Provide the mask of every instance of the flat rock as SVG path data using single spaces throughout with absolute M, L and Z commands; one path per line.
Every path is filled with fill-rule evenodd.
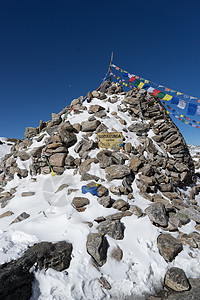
M 35 192 L 30 191 L 28 192 L 22 192 L 21 195 L 23 197 L 27 197 L 35 195 Z
M 72 200 L 72 204 L 75 208 L 79 208 L 84 207 L 84 206 L 89 204 L 90 202 L 88 198 L 82 197 L 74 197 L 73 202 Z
M 66 153 L 55 153 L 57 154 L 53 154 L 50 158 L 49 161 L 50 165 L 57 167 L 63 167 L 65 163 Z
M 96 120 L 92 121 L 86 121 L 81 123 L 82 127 L 82 131 L 85 132 L 95 131 L 96 129 L 101 123 L 99 120 Z
M 16 223 L 18 223 L 30 217 L 30 215 L 28 213 L 24 212 L 22 213 L 14 220 L 10 223 L 10 225 Z
M 112 166 L 105 168 L 106 173 L 108 174 L 112 181 L 112 179 L 118 179 L 123 178 L 128 175 L 130 175 L 131 171 L 129 167 L 125 165 L 112 165 Z

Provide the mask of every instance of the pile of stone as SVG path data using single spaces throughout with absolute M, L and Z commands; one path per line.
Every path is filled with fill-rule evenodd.
M 160 102 L 146 91 L 142 93 L 135 89 L 125 93 L 117 83 L 110 85 L 106 83 L 100 92 L 96 91 L 88 92 L 87 99 L 90 105 L 84 106 L 83 97 L 73 100 L 70 107 L 66 108 L 58 114 L 52 114 L 51 122 L 41 122 L 38 128 L 27 127 L 24 136 L 25 140 L 19 140 L 11 147 L 11 153 L 6 155 L 1 163 L 1 181 L 5 183 L 13 179 L 16 173 L 21 179 L 29 175 L 46 174 L 51 173 L 47 159 L 57 176 L 69 169 L 74 169 L 74 175 L 78 173 L 81 175 L 81 181 L 88 181 L 87 186 L 94 187 L 98 181 L 98 203 L 107 208 L 116 208 L 119 212 L 105 217 L 100 216 L 93 221 L 98 223 L 98 233 L 92 233 L 88 235 L 86 247 L 92 258 L 93 263 L 97 269 L 106 263 L 108 244 L 106 234 L 119 241 L 124 238 L 124 227 L 120 219 L 134 214 L 140 217 L 147 215 L 153 224 L 167 232 L 158 237 L 157 245 L 160 253 L 167 262 L 171 262 L 182 250 L 184 245 L 188 245 L 192 248 L 200 248 L 200 235 L 197 231 L 190 234 L 179 234 L 178 239 L 171 236 L 170 232 L 179 232 L 179 228 L 193 219 L 196 223 L 196 229 L 200 231 L 200 209 L 196 202 L 195 197 L 200 191 L 196 185 L 195 168 L 186 143 L 180 132 L 164 109 Z M 96 133 L 106 131 L 115 131 L 114 127 L 109 129 L 104 123 L 104 119 L 113 118 L 123 126 L 124 142 L 122 151 L 116 147 L 109 149 L 98 149 Z M 165 284 L 171 288 L 180 291 L 179 278 L 183 278 L 183 272 L 174 268 L 166 274 Z M 151 202 L 144 212 L 131 202 L 134 183 L 139 190 L 141 195 Z M 108 190 L 103 183 L 104 179 L 89 173 L 93 162 L 99 168 L 105 171 L 107 181 L 120 180 L 121 184 L 117 186 L 113 184 Z M 74 114 L 88 113 L 88 119 L 78 123 L 72 124 L 64 117 L 73 106 Z M 80 213 L 86 210 L 90 202 L 88 198 L 74 196 L 72 206 Z M 14 190 L 6 193 L 2 190 L 0 197 L 1 206 L 5 207 L 14 195 Z M 118 102 L 118 111 L 109 112 L 104 106 L 105 102 L 112 103 Z M 193 185 L 191 197 L 186 196 L 179 190 L 187 185 Z M 133 133 L 139 141 L 136 148 L 130 141 L 126 143 L 126 137 Z M 119 247 L 114 250 L 113 256 L 118 262 L 124 254 Z M 19 160 L 28 161 L 30 170 L 19 168 L 17 162 Z M 39 142 L 43 142 L 42 146 L 30 149 L 33 139 Z M 181 279 L 184 283 L 181 289 L 185 290 L 190 289 L 186 279 Z M 102 277 L 100 281 L 106 288 L 110 288 L 109 283 Z M 69 149 L 72 145 L 77 156 L 69 155 Z M 92 104 L 94 98 L 101 100 L 103 105 Z M 97 149 L 96 157 L 90 157 L 90 151 Z M 128 126 L 124 116 L 131 118 L 132 124 Z M 126 196 L 127 201 L 120 198 L 121 195 Z M 113 195 L 118 196 L 117 200 L 112 199 Z

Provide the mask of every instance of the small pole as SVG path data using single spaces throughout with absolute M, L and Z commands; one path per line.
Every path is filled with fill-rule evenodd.
M 110 75 L 109 82 L 111 85 L 111 76 L 112 70 L 113 56 L 113 50 L 111 56 L 110 66 L 109 71 L 110 69 Z

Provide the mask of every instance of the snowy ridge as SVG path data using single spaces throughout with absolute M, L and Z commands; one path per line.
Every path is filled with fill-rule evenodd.
M 72 260 L 67 271 L 57 272 L 52 269 L 35 271 L 35 281 L 33 285 L 33 294 L 30 300 L 81 300 L 95 300 L 112 299 L 116 300 L 135 299 L 146 299 L 147 295 L 157 293 L 162 287 L 166 270 L 173 266 L 183 269 L 188 278 L 196 278 L 200 276 L 200 252 L 198 248 L 191 248 L 187 245 L 183 245 L 183 250 L 172 262 L 167 263 L 159 253 L 157 245 L 157 239 L 160 233 L 167 233 L 162 228 L 154 226 L 147 215 L 139 218 L 135 215 L 125 217 L 121 220 L 125 228 L 123 240 L 116 240 L 106 235 L 109 245 L 107 256 L 107 261 L 98 271 L 91 262 L 91 256 L 87 253 L 86 244 L 88 234 L 97 232 L 98 223 L 93 220 L 101 216 L 105 217 L 120 211 L 116 209 L 104 207 L 98 203 L 96 198 L 87 192 L 86 196 L 90 202 L 85 211 L 79 213 L 71 204 L 74 197 L 82 197 L 81 187 L 89 182 L 81 181 L 81 175 L 68 168 L 63 174 L 54 177 L 50 174 L 45 175 L 41 174 L 33 177 L 29 173 L 26 178 L 20 178 L 15 174 L 13 179 L 4 187 L 4 193 L 16 188 L 15 195 L 4 208 L 0 208 L 0 264 L 8 262 L 21 256 L 27 247 L 42 241 L 50 241 L 55 242 L 65 240 L 73 244 Z M 140 142 L 135 133 L 124 131 L 133 123 L 128 113 L 122 111 L 125 106 L 121 105 L 121 111 L 118 111 L 118 106 L 124 98 L 122 94 L 116 103 L 112 103 L 93 98 L 92 105 L 101 105 L 109 116 L 102 121 L 109 129 L 123 132 L 126 142 L 130 142 L 135 148 L 139 146 Z M 139 207 L 143 212 L 151 203 L 141 195 L 135 181 L 132 185 L 133 191 L 131 200 L 127 200 L 127 195 L 121 195 L 120 198 Z M 109 189 L 113 184 L 120 187 L 122 180 L 118 179 L 107 181 L 105 170 L 100 168 L 98 164 L 92 162 L 89 174 L 100 177 L 104 186 Z M 73 125 L 88 119 L 90 103 L 84 101 L 85 110 L 78 114 L 69 115 L 67 120 Z M 40 133 L 37 137 L 33 137 L 32 144 L 27 150 L 28 154 L 36 147 L 45 146 L 45 138 L 51 137 L 46 133 L 40 142 L 36 141 L 44 133 Z M 192 220 L 178 230 L 188 234 L 196 230 L 196 222 Z M 111 253 L 118 246 L 123 250 L 123 257 L 121 261 L 117 261 L 112 258 Z M 99 279 L 102 274 L 112 286 L 111 290 L 106 290 L 100 285 Z M 17 162 L 18 167 L 30 170 L 31 160 L 23 161 L 18 157 Z M 13 220 L 23 212 L 31 216 L 19 223 L 10 224 Z M 0 145 L 0 157 L 8 152 L 10 145 Z M 80 158 L 75 150 L 76 144 L 69 148 L 69 154 L 75 158 Z M 95 158 L 100 149 L 90 150 L 90 158 Z M 35 192 L 33 196 L 25 197 L 21 196 L 23 192 Z M 96 132 L 89 135 L 89 140 L 97 141 Z M 86 134 L 80 131 L 77 135 L 78 142 Z M 63 183 L 69 186 L 56 193 Z M 1 217 L 7 211 L 13 212 L 9 216 Z M 177 237 L 179 232 L 169 232 L 172 236 Z M 118 195 L 111 195 L 114 200 L 120 199 Z M 195 198 L 200 205 L 200 194 Z M 151 130 L 148 134 L 150 138 L 154 135 Z M 158 150 L 162 152 L 164 151 L 155 143 Z M 116 111 L 119 118 L 113 117 Z M 125 122 L 123 124 L 119 122 L 122 118 Z M 92 228 L 88 226 L 89 222 L 93 224 Z M 189 194 L 190 188 L 184 193 Z M 3 138 L 1 142 L 7 142 Z M 115 94 L 109 97 L 114 98 Z

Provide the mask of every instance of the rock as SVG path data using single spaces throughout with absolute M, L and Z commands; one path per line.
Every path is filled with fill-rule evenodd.
M 111 166 L 106 168 L 105 170 L 111 180 L 114 179 L 119 179 L 124 177 L 128 175 L 130 175 L 131 171 L 128 166 L 124 165 L 113 165 Z
M 5 212 L 0 215 L 0 219 L 6 217 L 8 217 L 14 214 L 12 211 L 7 211 Z
M 196 211 L 194 207 L 190 207 L 186 208 L 183 208 L 181 212 L 189 218 L 193 220 L 198 223 L 200 223 L 200 212 L 197 211 L 197 209 Z
M 59 192 L 68 187 L 70 186 L 67 184 L 63 184 L 59 186 L 55 193 Z
M 18 151 L 18 155 L 21 160 L 24 161 L 28 160 L 30 158 L 30 154 L 24 151 L 20 151 L 19 153 Z
M 87 251 L 98 264 L 99 266 L 103 266 L 106 262 L 107 258 L 107 254 L 108 244 L 106 237 L 104 235 L 97 233 L 90 233 L 87 238 L 86 246 L 87 250 Z
M 178 238 L 178 239 L 182 244 L 183 245 L 188 245 L 192 248 L 197 248 L 197 244 L 194 239 L 193 240 L 192 234 L 185 234 L 181 232 L 180 231 Z
M 31 156 L 36 158 L 40 158 L 42 153 L 42 150 L 44 146 L 40 146 L 42 147 L 37 147 L 33 148 L 30 152 Z
M 130 205 L 129 210 L 129 211 L 135 215 L 139 218 L 143 216 L 143 211 L 136 205 Z
M 131 171 L 136 172 L 137 172 L 139 167 L 140 167 L 142 163 L 140 159 L 136 156 L 135 155 L 131 157 L 130 163 L 130 167 Z
M 62 271 L 68 268 L 71 260 L 72 245 L 63 241 L 55 244 L 44 242 L 35 245 L 31 247 L 26 251 L 22 257 L 17 260 L 14 260 L 8 263 L 6 263 L 0 266 L 0 282 L 1 280 L 0 291 L 1 299 L 9 300 L 14 299 L 26 300 L 31 298 L 32 290 L 32 284 L 34 280 L 34 274 L 30 270 L 35 264 L 39 269 L 46 268 L 52 268 L 58 271 Z
M 112 185 L 110 188 L 110 192 L 111 192 L 115 195 L 121 195 L 121 194 L 120 190 L 118 186 Z
M 57 130 L 58 130 L 59 135 L 62 137 L 64 133 L 64 132 L 68 131 L 69 132 L 73 132 L 74 130 L 74 128 L 69 121 L 65 121 L 65 122 L 59 125 Z
M 62 128 L 61 129 L 59 132 L 60 137 L 63 144 L 68 148 L 72 146 L 77 142 L 77 138 L 75 134 L 73 132 L 67 131 Z
M 35 195 L 35 192 L 22 192 L 21 195 L 23 197 L 27 197 Z
M 101 185 L 99 185 L 97 189 L 98 197 L 107 196 L 109 192 L 107 188 L 105 186 Z
M 167 272 L 165 276 L 164 283 L 165 285 L 173 290 L 178 292 L 182 291 L 186 291 L 190 289 L 190 285 L 188 280 L 183 270 L 179 268 L 173 267 L 172 266 Z
M 39 132 L 38 128 L 30 127 L 26 127 L 24 135 L 25 140 L 26 138 L 30 139 L 32 137 L 36 136 Z
M 197 232 L 192 232 L 189 236 L 193 238 L 193 239 L 197 245 L 197 246 L 200 250 L 200 234 Z
M 112 201 L 110 196 L 101 196 L 103 197 L 97 198 L 98 203 L 102 205 L 107 208 L 111 207 L 112 205 Z
M 92 95 L 94 98 L 98 98 L 100 95 L 101 94 L 97 91 L 95 89 L 92 93 Z
M 122 184 L 128 192 L 132 193 L 133 192 L 132 185 L 131 187 L 133 180 L 133 178 L 129 177 L 125 177 L 122 182 Z
M 99 233 L 103 234 L 107 234 L 113 238 L 119 240 L 123 239 L 124 237 L 124 229 L 120 221 L 118 220 L 113 220 L 115 221 L 110 220 L 106 220 L 106 221 L 100 223 L 100 224 L 97 228 L 99 232 Z
M 126 211 L 120 212 L 110 215 L 106 216 L 106 220 L 120 220 L 125 217 L 130 216 L 132 216 L 133 213 L 127 210 Z
M 65 163 L 66 153 L 57 153 L 55 154 L 54 154 L 50 157 L 49 162 L 51 166 L 62 167 L 63 167 Z
M 129 205 L 128 204 L 127 202 L 122 199 L 119 199 L 115 201 L 114 202 L 112 205 L 113 208 L 123 211 L 127 210 Z
M 81 123 L 82 127 L 82 131 L 85 132 L 95 131 L 96 129 L 101 123 L 99 120 L 96 120 L 92 121 L 86 121 Z
M 94 158 L 90 158 L 81 163 L 80 168 L 79 167 L 80 174 L 88 172 L 90 169 L 91 162 L 92 164 L 93 162 L 96 163 L 98 162 L 98 160 Z
M 72 204 L 77 210 L 77 208 L 81 208 L 90 203 L 89 199 L 88 199 L 84 197 L 74 197 L 73 202 L 72 200 Z
M 181 243 L 176 239 L 169 234 L 161 234 L 158 236 L 157 243 L 160 255 L 168 262 L 171 262 L 178 254 L 180 252 L 183 250 L 183 247 Z
M 164 204 L 160 203 L 154 203 L 149 206 L 149 207 L 145 209 L 145 212 L 149 217 L 152 222 L 157 224 L 163 227 L 166 227 L 168 224 L 168 222 L 165 208 Z
M 16 223 L 20 222 L 30 217 L 30 215 L 28 213 L 24 212 L 20 214 L 15 220 L 10 223 L 10 225 Z
M 99 278 L 99 281 L 103 288 L 106 288 L 104 289 L 110 290 L 111 288 L 111 286 L 109 282 L 102 276 Z
M 191 288 L 191 290 L 178 292 L 171 292 L 171 291 L 167 293 L 166 297 L 162 298 L 162 300 L 197 300 L 199 299 L 200 289 L 200 282 L 199 278 L 195 279 L 190 278 L 189 281 Z
M 155 185 L 155 181 L 153 177 L 146 176 L 142 174 L 139 175 L 140 180 L 144 182 L 148 185 L 150 186 Z
M 65 166 L 70 167 L 71 167 L 75 165 L 74 161 L 75 161 L 74 157 L 73 157 L 70 155 L 68 155 L 65 159 Z
M 92 175 L 86 172 L 87 173 L 83 173 L 81 176 L 81 181 L 87 181 L 91 180 L 98 181 L 100 178 L 98 176 Z
M 169 192 L 173 191 L 173 187 L 172 183 L 167 183 L 169 184 L 165 183 L 161 183 L 159 186 L 160 191 L 163 192 Z
M 93 113 L 99 112 L 100 110 L 104 110 L 105 108 L 99 105 L 90 105 L 89 109 L 89 113 L 91 111 Z
M 125 152 L 130 153 L 131 153 L 132 149 L 132 144 L 130 143 L 126 143 L 125 142 L 124 147 Z
M 120 247 L 116 247 L 118 248 L 114 248 L 111 254 L 112 257 L 117 261 L 121 261 L 123 256 L 123 252 Z

